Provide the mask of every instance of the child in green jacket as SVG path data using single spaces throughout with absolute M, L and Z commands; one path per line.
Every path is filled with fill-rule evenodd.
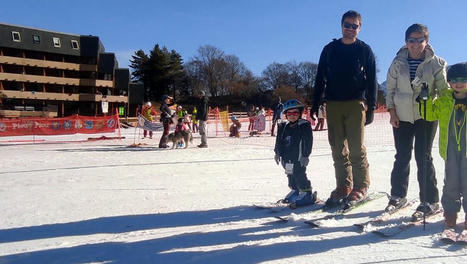
M 450 66 L 447 75 L 448 82 L 451 89 L 446 89 L 439 98 L 433 99 L 429 99 L 427 103 L 427 121 L 439 120 L 439 149 L 441 157 L 445 160 L 445 175 L 443 191 L 441 202 L 444 209 L 445 225 L 447 229 L 453 229 L 456 225 L 457 215 L 462 204 L 463 211 L 467 213 L 467 138 L 466 130 L 467 122 L 467 63 L 461 63 Z M 464 229 L 467 229 L 467 215 L 464 224 Z

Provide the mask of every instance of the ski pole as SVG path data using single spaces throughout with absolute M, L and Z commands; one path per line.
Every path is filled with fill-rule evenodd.
M 428 98 L 428 87 L 427 83 L 423 83 L 422 85 L 422 89 L 420 95 L 420 97 L 423 101 L 423 146 L 425 147 L 427 144 L 427 129 L 426 110 L 426 106 Z M 426 180 L 427 174 L 427 162 L 426 158 L 427 153 L 425 152 L 423 156 L 422 166 L 423 168 L 423 196 L 422 198 L 426 206 L 427 203 L 426 200 L 426 193 L 427 189 L 426 185 L 427 179 Z M 426 226 L 426 208 L 423 212 L 423 229 L 425 232 Z

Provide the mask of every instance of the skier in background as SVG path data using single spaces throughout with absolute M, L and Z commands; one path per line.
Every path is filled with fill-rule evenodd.
M 159 148 L 169 148 L 168 144 L 168 137 L 170 130 L 170 126 L 173 122 L 172 118 L 173 118 L 174 114 L 172 110 L 168 107 L 174 104 L 173 99 L 173 98 L 167 95 L 163 95 L 162 99 L 162 103 L 160 108 L 161 114 L 161 120 L 160 120 L 163 124 L 164 130 L 159 143 Z
M 191 120 L 192 118 L 193 128 L 193 133 L 198 132 L 198 124 L 197 113 L 197 109 L 195 106 L 192 113 L 192 117 Z
M 229 137 L 240 137 L 240 132 L 239 132 L 241 127 L 241 123 L 239 121 L 236 116 L 232 116 L 231 119 L 232 123 L 230 127 L 230 132 Z
M 282 113 L 283 107 L 283 105 L 281 101 L 281 98 L 279 98 L 279 100 L 277 104 L 274 109 L 272 122 L 271 135 L 272 136 L 274 136 L 275 126 L 279 119 L 280 121 Z
M 156 112 L 152 107 L 152 106 L 151 102 L 148 101 L 143 108 L 142 111 L 143 116 L 148 120 L 148 121 L 153 122 L 157 113 Z M 143 139 L 146 138 L 147 134 L 147 130 L 144 130 L 143 135 Z M 152 131 L 149 131 L 149 138 L 152 139 L 153 133 Z

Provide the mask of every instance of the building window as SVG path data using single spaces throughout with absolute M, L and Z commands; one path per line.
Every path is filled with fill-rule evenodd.
M 61 47 L 61 45 L 60 38 L 54 37 L 53 38 L 53 43 L 54 47 L 58 47 L 57 48 Z
M 12 40 L 16 42 L 21 42 L 21 37 L 19 32 L 13 31 L 12 32 Z
M 35 35 L 32 36 L 33 42 L 33 44 L 40 44 L 40 37 L 41 36 Z
M 79 44 L 77 40 L 71 40 L 71 42 L 72 48 L 78 50 L 79 48 Z

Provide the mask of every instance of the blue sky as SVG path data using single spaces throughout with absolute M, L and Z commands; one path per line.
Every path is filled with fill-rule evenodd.
M 4 1 L 0 10 L 0 22 L 76 34 L 99 36 L 107 51 L 116 53 L 121 67 L 127 67 L 129 58 L 136 50 L 141 49 L 147 52 L 157 43 L 180 53 L 185 61 L 196 55 L 198 47 L 208 44 L 214 46 L 229 54 L 236 55 L 257 76 L 272 62 L 306 61 L 317 62 L 323 46 L 333 39 L 341 36 L 340 20 L 343 13 L 350 9 L 356 10 L 362 14 L 363 22 L 362 29 L 358 37 L 370 45 L 375 53 L 380 71 L 378 75 L 379 83 L 386 79 L 387 70 L 398 49 L 404 44 L 404 33 L 407 27 L 414 23 L 422 23 L 428 25 L 430 32 L 430 42 L 438 55 L 446 59 L 449 64 L 467 60 L 467 0 L 393 0 L 389 1 L 375 0 L 332 1 L 308 0 L 237 0 L 233 1 L 221 0 L 175 0 L 159 1 L 83 0 L 79 1 L 57 0 L 25 0 L 21 1 Z

